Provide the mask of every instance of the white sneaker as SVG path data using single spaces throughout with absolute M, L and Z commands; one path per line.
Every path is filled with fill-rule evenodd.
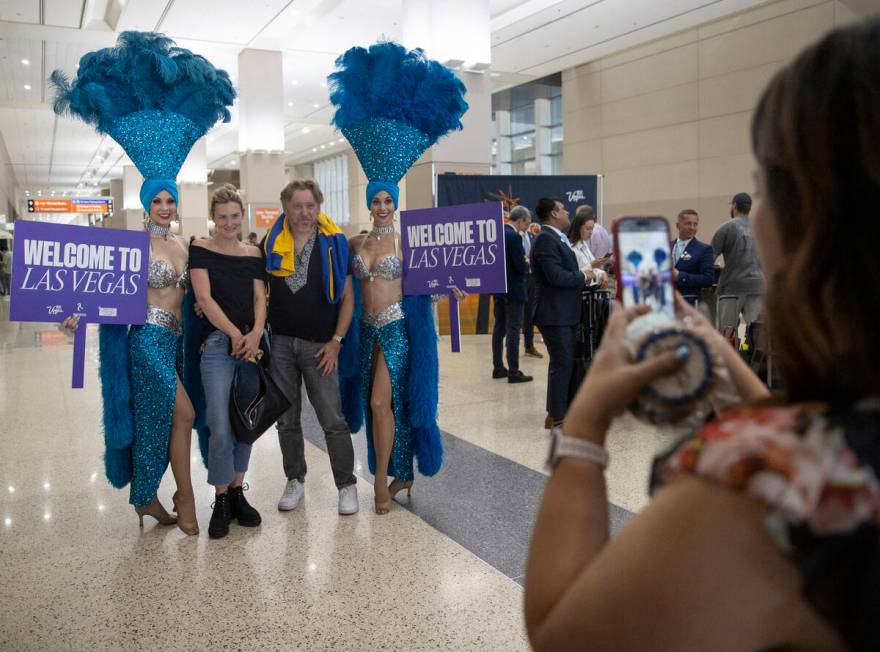
M 282 511 L 289 511 L 296 508 L 304 496 L 304 484 L 297 479 L 290 479 L 287 482 L 283 493 L 278 503 L 278 509 Z
M 349 485 L 339 490 L 338 511 L 340 515 L 348 515 L 357 513 L 359 509 L 356 485 Z

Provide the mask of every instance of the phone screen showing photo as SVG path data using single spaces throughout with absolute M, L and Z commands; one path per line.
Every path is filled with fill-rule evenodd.
M 622 226 L 617 235 L 617 250 L 619 254 L 620 278 L 622 285 L 622 299 L 624 306 L 629 307 L 640 304 L 649 305 L 653 311 L 666 314 L 673 321 L 675 316 L 669 232 L 663 223 L 653 220 L 643 220 L 637 218 Z

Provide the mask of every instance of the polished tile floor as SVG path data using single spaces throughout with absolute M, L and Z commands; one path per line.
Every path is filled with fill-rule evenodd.
M 194 447 L 192 468 L 203 534 L 195 538 L 150 522 L 140 529 L 126 493 L 109 487 L 101 472 L 100 389 L 96 374 L 96 335 L 90 332 L 85 389 L 70 389 L 71 347 L 66 337 L 50 326 L 8 322 L 8 302 L 0 300 L 0 611 L 0 650 L 94 649 L 513 650 L 528 649 L 521 618 L 523 568 L 528 534 L 541 495 L 548 436 L 542 425 L 547 360 L 524 359 L 521 366 L 536 382 L 514 386 L 492 378 L 488 337 L 465 336 L 462 354 L 450 354 L 448 340 L 441 341 L 441 424 L 447 449 L 446 468 L 433 479 L 418 478 L 411 503 L 381 517 L 374 514 L 362 432 L 356 435 L 361 512 L 348 518 L 336 515 L 336 493 L 314 413 L 306 409 L 308 478 L 304 506 L 285 514 L 274 509 L 284 482 L 277 440 L 272 431 L 257 442 L 251 462 L 248 497 L 264 516 L 261 528 L 233 528 L 228 538 L 215 542 L 206 536 L 213 491 Z M 614 529 L 646 502 L 647 465 L 652 455 L 674 437 L 621 418 L 610 437 L 609 498 Z M 174 485 L 169 471 L 159 491 L 160 499 L 168 506 Z

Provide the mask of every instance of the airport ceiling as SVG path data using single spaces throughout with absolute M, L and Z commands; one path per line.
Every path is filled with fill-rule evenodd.
M 156 30 L 173 38 L 181 46 L 203 55 L 237 80 L 237 56 L 244 47 L 282 51 L 285 104 L 285 152 L 289 164 L 313 159 L 344 149 L 344 139 L 329 126 L 331 112 L 325 80 L 337 56 L 353 45 L 367 45 L 381 38 L 401 39 L 400 17 L 404 0 L 55 0 L 0 0 L 0 134 L 4 139 L 20 189 L 33 191 L 90 194 L 121 176 L 122 166 L 130 163 L 118 145 L 77 120 L 57 118 L 51 109 L 51 90 L 45 80 L 54 69 L 60 69 L 74 77 L 80 56 L 91 50 L 112 45 L 120 32 L 127 30 Z M 488 0 L 491 18 L 491 68 L 487 70 L 495 90 L 520 84 L 762 3 L 767 0 Z M 208 168 L 235 169 L 238 165 L 237 122 L 234 110 L 232 122 L 216 126 L 207 136 Z

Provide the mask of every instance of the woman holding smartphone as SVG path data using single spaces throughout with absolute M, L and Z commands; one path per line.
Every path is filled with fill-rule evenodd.
M 264 272 L 259 248 L 239 240 L 244 211 L 242 198 L 234 186 L 226 184 L 214 192 L 210 212 L 216 226 L 213 237 L 195 240 L 190 250 L 190 275 L 196 299 L 204 315 L 202 335 L 203 346 L 200 367 L 206 402 L 207 425 L 210 431 L 208 443 L 208 483 L 214 485 L 216 498 L 208 532 L 211 538 L 221 538 L 227 535 L 233 517 L 243 526 L 254 527 L 261 523 L 261 516 L 245 499 L 243 486 L 252 446 L 235 440 L 229 415 L 229 398 L 233 377 L 239 364 L 254 357 L 258 350 L 266 319 L 266 294 Z
M 654 499 L 613 538 L 609 536 L 604 443 L 611 420 L 655 380 L 674 371 L 697 351 L 678 350 L 635 362 L 626 339 L 628 324 L 650 310 L 644 305 L 615 310 L 596 358 L 572 405 L 551 457 L 552 469 L 535 526 L 525 584 L 525 622 L 535 650 L 879 650 L 880 641 L 880 349 L 874 316 L 880 308 L 880 267 L 876 266 L 877 210 L 880 193 L 880 18 L 834 30 L 780 71 L 765 90 L 754 115 L 751 132 L 760 202 L 754 216 L 754 234 L 766 279 L 765 317 L 785 389 L 774 398 L 710 323 L 678 296 L 677 313 L 724 362 L 742 401 L 686 435 L 655 461 L 651 476 Z M 657 247 L 668 256 L 668 239 Z

